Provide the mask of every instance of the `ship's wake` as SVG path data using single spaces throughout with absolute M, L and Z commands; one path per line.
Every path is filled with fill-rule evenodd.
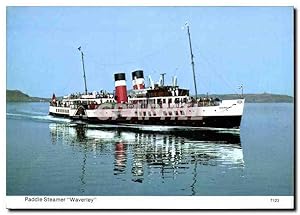
M 59 118 L 48 115 L 38 115 L 30 113 L 6 113 L 7 118 L 14 119 L 24 119 L 35 120 L 47 122 L 58 122 L 65 123 L 69 123 L 72 121 L 69 119 L 63 118 Z

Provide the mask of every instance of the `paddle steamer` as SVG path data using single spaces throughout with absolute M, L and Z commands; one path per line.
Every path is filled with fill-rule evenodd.
M 83 53 L 80 47 L 78 48 L 81 53 L 84 77 L 85 89 L 85 93 L 82 94 L 78 93 L 69 95 L 60 100 L 56 99 L 54 93 L 48 110 L 50 115 L 65 117 L 90 123 L 103 124 L 132 125 L 158 125 L 171 126 L 225 128 L 232 128 L 239 129 L 243 112 L 245 99 L 240 96 L 236 99 L 228 100 L 221 100 L 217 98 L 204 97 L 198 98 L 197 93 L 193 55 L 189 27 L 187 26 L 195 91 L 195 96 L 190 96 L 189 90 L 179 87 L 177 83 L 177 78 L 173 77 L 172 85 L 165 85 L 164 80 L 164 74 L 162 74 L 159 82 L 154 84 L 149 75 L 149 86 L 145 86 L 144 70 L 139 70 L 133 71 L 131 76 L 132 86 L 131 90 L 127 92 L 126 73 L 118 73 L 114 74 L 114 81 L 115 89 L 113 93 L 109 93 L 104 91 L 88 93 L 86 84 Z

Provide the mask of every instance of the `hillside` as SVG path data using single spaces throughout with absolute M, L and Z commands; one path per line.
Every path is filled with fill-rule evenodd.
M 246 99 L 246 103 L 293 103 L 294 99 L 292 96 L 275 94 L 263 93 L 261 94 L 244 94 L 244 98 Z M 234 94 L 224 94 L 226 95 L 218 94 L 213 94 L 208 96 L 213 97 L 217 97 L 221 99 L 234 99 L 239 98 L 238 95 Z M 205 95 L 198 95 L 203 97 L 207 95 Z
M 294 98 L 292 96 L 284 95 L 272 94 L 264 93 L 262 94 L 247 94 L 245 97 L 247 101 L 247 102 L 256 103 L 266 103 L 264 102 L 273 103 L 292 103 L 294 102 Z
M 6 90 L 6 101 L 9 102 L 47 102 L 50 100 L 46 98 L 33 97 L 30 97 L 30 96 L 18 90 Z

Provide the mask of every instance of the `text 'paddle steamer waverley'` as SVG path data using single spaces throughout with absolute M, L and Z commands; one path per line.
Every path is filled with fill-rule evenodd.
M 164 74 L 162 74 L 159 82 L 155 85 L 149 75 L 149 87 L 145 86 L 144 72 L 141 70 L 132 71 L 132 81 L 133 89 L 127 92 L 126 78 L 125 73 L 120 73 L 114 74 L 115 85 L 115 89 L 114 93 L 108 93 L 104 91 L 88 93 L 86 85 L 83 53 L 79 47 L 82 57 L 83 70 L 84 74 L 85 93 L 81 94 L 79 93 L 66 96 L 61 100 L 57 100 L 54 94 L 50 103 L 49 114 L 55 116 L 68 117 L 72 119 L 85 121 L 89 123 L 105 124 L 140 125 L 158 125 L 215 128 L 232 128 L 239 129 L 243 112 L 245 99 L 241 98 L 229 100 L 223 100 L 210 98 L 206 97 L 202 98 L 197 98 L 197 90 L 195 76 L 193 56 L 189 28 L 189 26 L 187 26 L 191 56 L 195 91 L 195 97 L 189 96 L 189 90 L 181 88 L 177 85 L 177 80 L 174 76 L 172 85 L 165 85 L 164 80 Z

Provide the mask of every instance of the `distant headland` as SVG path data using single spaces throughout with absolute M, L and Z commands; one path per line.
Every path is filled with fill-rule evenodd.
M 292 103 L 294 102 L 294 98 L 292 96 L 276 94 L 264 93 L 260 94 L 244 94 L 245 100 L 246 98 L 246 103 Z M 32 97 L 24 93 L 19 90 L 6 90 L 6 102 L 48 102 L 52 99 L 50 98 L 34 97 Z M 222 99 L 236 99 L 238 95 L 234 94 L 211 94 L 208 96 L 216 98 L 215 97 Z M 199 96 L 204 97 L 207 95 L 197 95 Z
M 292 103 L 294 102 L 294 98 L 292 96 L 276 94 L 268 93 L 262 93 L 260 94 L 244 94 L 243 96 L 245 99 L 246 103 Z M 239 96 L 236 94 L 210 94 L 209 96 L 214 98 L 216 97 L 221 99 L 222 100 L 231 99 L 235 99 Z M 203 97 L 206 95 L 200 95 L 199 96 Z
M 44 98 L 36 97 L 32 97 L 18 90 L 6 90 L 6 102 L 46 102 L 50 101 L 50 98 Z

